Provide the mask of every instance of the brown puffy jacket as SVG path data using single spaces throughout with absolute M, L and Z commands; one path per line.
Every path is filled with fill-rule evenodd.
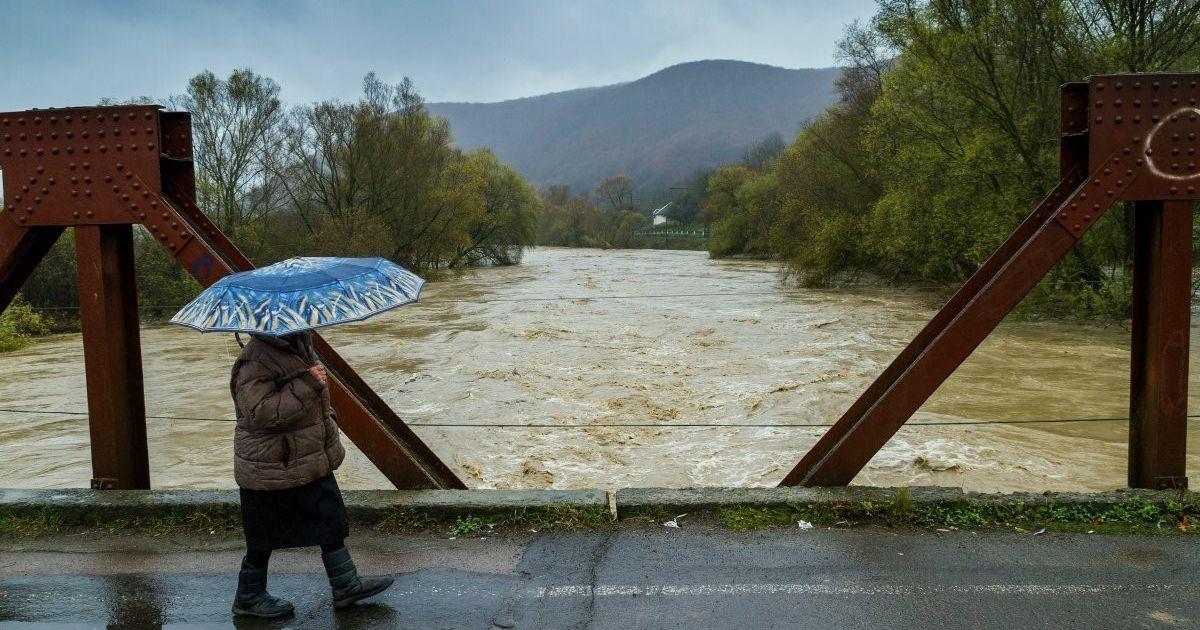
M 253 490 L 275 490 L 296 487 L 323 477 L 341 465 L 345 454 L 330 405 L 328 390 L 307 370 L 311 364 L 311 347 L 301 334 L 282 338 L 252 337 L 233 366 L 230 385 L 236 409 L 237 421 L 235 432 L 235 480 L 240 487 Z

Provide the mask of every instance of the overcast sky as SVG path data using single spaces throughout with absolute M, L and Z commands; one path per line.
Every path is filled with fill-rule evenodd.
M 221 75 L 236 67 L 249 67 L 280 82 L 285 101 L 299 103 L 329 98 L 352 99 L 359 93 L 362 75 L 372 70 L 391 83 L 409 75 L 428 101 L 491 101 L 631 80 L 676 63 L 704 59 L 737 59 L 788 67 L 826 67 L 834 64 L 834 44 L 847 23 L 873 15 L 873 0 L 711 1 L 692 0 L 626 1 L 469 1 L 411 2 L 239 0 L 175 1 L 125 0 L 92 1 L 0 0 L 0 111 L 91 104 L 102 98 L 163 97 L 182 91 L 189 77 L 206 68 Z

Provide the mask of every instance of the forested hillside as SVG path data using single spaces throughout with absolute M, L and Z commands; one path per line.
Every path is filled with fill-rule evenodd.
M 741 158 L 746 148 L 775 133 L 791 139 L 804 123 L 835 100 L 834 80 L 839 72 L 835 69 L 790 69 L 737 61 L 714 60 L 679 64 L 632 82 L 492 103 L 430 103 L 429 110 L 450 120 L 456 146 L 465 149 L 487 147 L 537 185 L 565 184 L 578 191 L 589 191 L 603 178 L 620 173 L 631 177 L 641 189 L 659 189 L 675 185 L 696 171 Z

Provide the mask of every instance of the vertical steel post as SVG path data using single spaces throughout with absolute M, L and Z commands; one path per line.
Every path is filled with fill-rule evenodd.
M 136 290 L 134 272 L 132 226 L 128 224 L 76 226 L 75 233 L 81 313 L 83 333 L 93 474 L 92 487 L 98 489 L 148 489 L 150 485 Z
M 1185 467 L 1193 215 L 1193 201 L 1140 201 L 1135 205 L 1131 366 L 1131 383 L 1128 482 L 1130 487 L 1162 489 L 1187 487 Z

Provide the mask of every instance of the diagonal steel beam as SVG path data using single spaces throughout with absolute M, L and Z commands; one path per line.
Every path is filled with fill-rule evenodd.
M 786 476 L 780 485 L 828 486 L 848 484 L 859 471 L 1037 283 L 1120 196 L 1120 192 L 1135 178 L 1114 179 L 1104 173 L 1132 166 L 1131 158 L 1115 155 L 1081 185 L 1075 172 L 1069 174 L 950 300 L 884 372 Z
M 28 227 L 20 226 L 11 221 L 8 213 L 0 211 L 0 313 L 6 308 L 19 291 L 32 272 L 52 247 L 64 230 L 62 226 L 44 226 Z
M 319 334 L 314 334 L 314 345 L 329 373 L 331 401 L 341 429 L 387 478 L 398 488 L 424 488 L 463 489 L 467 487 L 371 388 Z M 157 198 L 166 217 L 147 226 L 160 242 L 201 284 L 208 286 L 227 274 L 254 268 L 249 260 L 195 205 L 187 191 L 174 186 L 170 186 Z M 177 236 L 185 232 L 191 237 L 182 239 Z M 168 230 L 169 224 L 183 227 Z

